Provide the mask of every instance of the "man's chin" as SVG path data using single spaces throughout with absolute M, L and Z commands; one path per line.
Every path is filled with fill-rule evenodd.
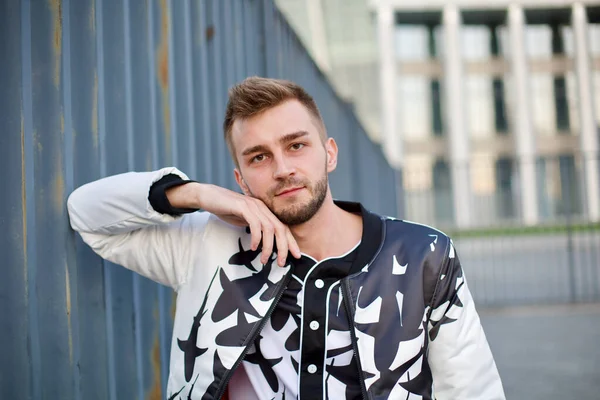
M 280 221 L 286 225 L 291 226 L 296 226 L 304 223 L 309 221 L 316 213 L 319 209 L 313 209 L 310 202 L 308 203 L 303 203 L 291 205 L 286 207 L 282 207 L 277 209 L 273 212 Z
M 304 213 L 304 207 L 298 205 L 283 207 L 278 208 L 274 213 L 280 220 L 287 219 L 295 219 L 299 217 L 299 215 Z

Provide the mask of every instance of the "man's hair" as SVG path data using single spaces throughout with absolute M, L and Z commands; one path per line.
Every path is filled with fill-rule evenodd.
M 249 77 L 229 89 L 229 99 L 227 104 L 223 126 L 225 140 L 235 164 L 239 166 L 235 154 L 235 150 L 232 143 L 232 128 L 235 121 L 247 119 L 277 106 L 288 100 L 296 100 L 305 106 L 317 124 L 322 140 L 326 138 L 325 126 L 315 101 L 302 87 L 288 80 L 273 79 L 258 77 Z

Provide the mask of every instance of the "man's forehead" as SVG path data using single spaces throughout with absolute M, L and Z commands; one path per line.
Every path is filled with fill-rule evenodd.
M 236 148 L 243 151 L 242 147 L 259 144 L 253 142 L 265 142 L 264 144 L 271 142 L 277 142 L 281 139 L 291 134 L 298 132 L 305 132 L 309 135 L 318 134 L 318 128 L 314 120 L 308 112 L 289 112 L 293 110 L 287 110 L 283 111 L 271 109 L 252 117 L 243 119 L 236 119 L 233 124 L 232 129 L 232 139 Z

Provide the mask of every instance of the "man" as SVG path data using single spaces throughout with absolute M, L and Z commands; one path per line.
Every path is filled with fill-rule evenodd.
M 111 176 L 83 186 L 72 193 L 68 205 L 72 226 L 100 256 L 173 288 L 178 293 L 171 352 L 168 398 L 229 399 L 504 399 L 502 386 L 452 242 L 443 233 L 425 226 L 372 214 L 359 204 L 334 201 L 328 185 L 328 174 L 336 168 L 338 150 L 334 138 L 329 138 L 314 100 L 293 82 L 251 77 L 231 89 L 224 122 L 225 138 L 236 166 L 234 173 L 243 195 L 220 187 L 192 181 L 176 168 Z

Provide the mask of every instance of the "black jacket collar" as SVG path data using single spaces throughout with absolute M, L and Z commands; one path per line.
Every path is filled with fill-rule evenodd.
M 383 221 L 381 217 L 367 210 L 360 203 L 341 201 L 335 200 L 335 204 L 346 211 L 362 215 L 363 223 L 363 229 L 361 243 L 358 249 L 358 253 L 356 258 L 352 264 L 349 275 L 359 272 L 367 264 L 372 260 L 381 246 L 383 235 Z

